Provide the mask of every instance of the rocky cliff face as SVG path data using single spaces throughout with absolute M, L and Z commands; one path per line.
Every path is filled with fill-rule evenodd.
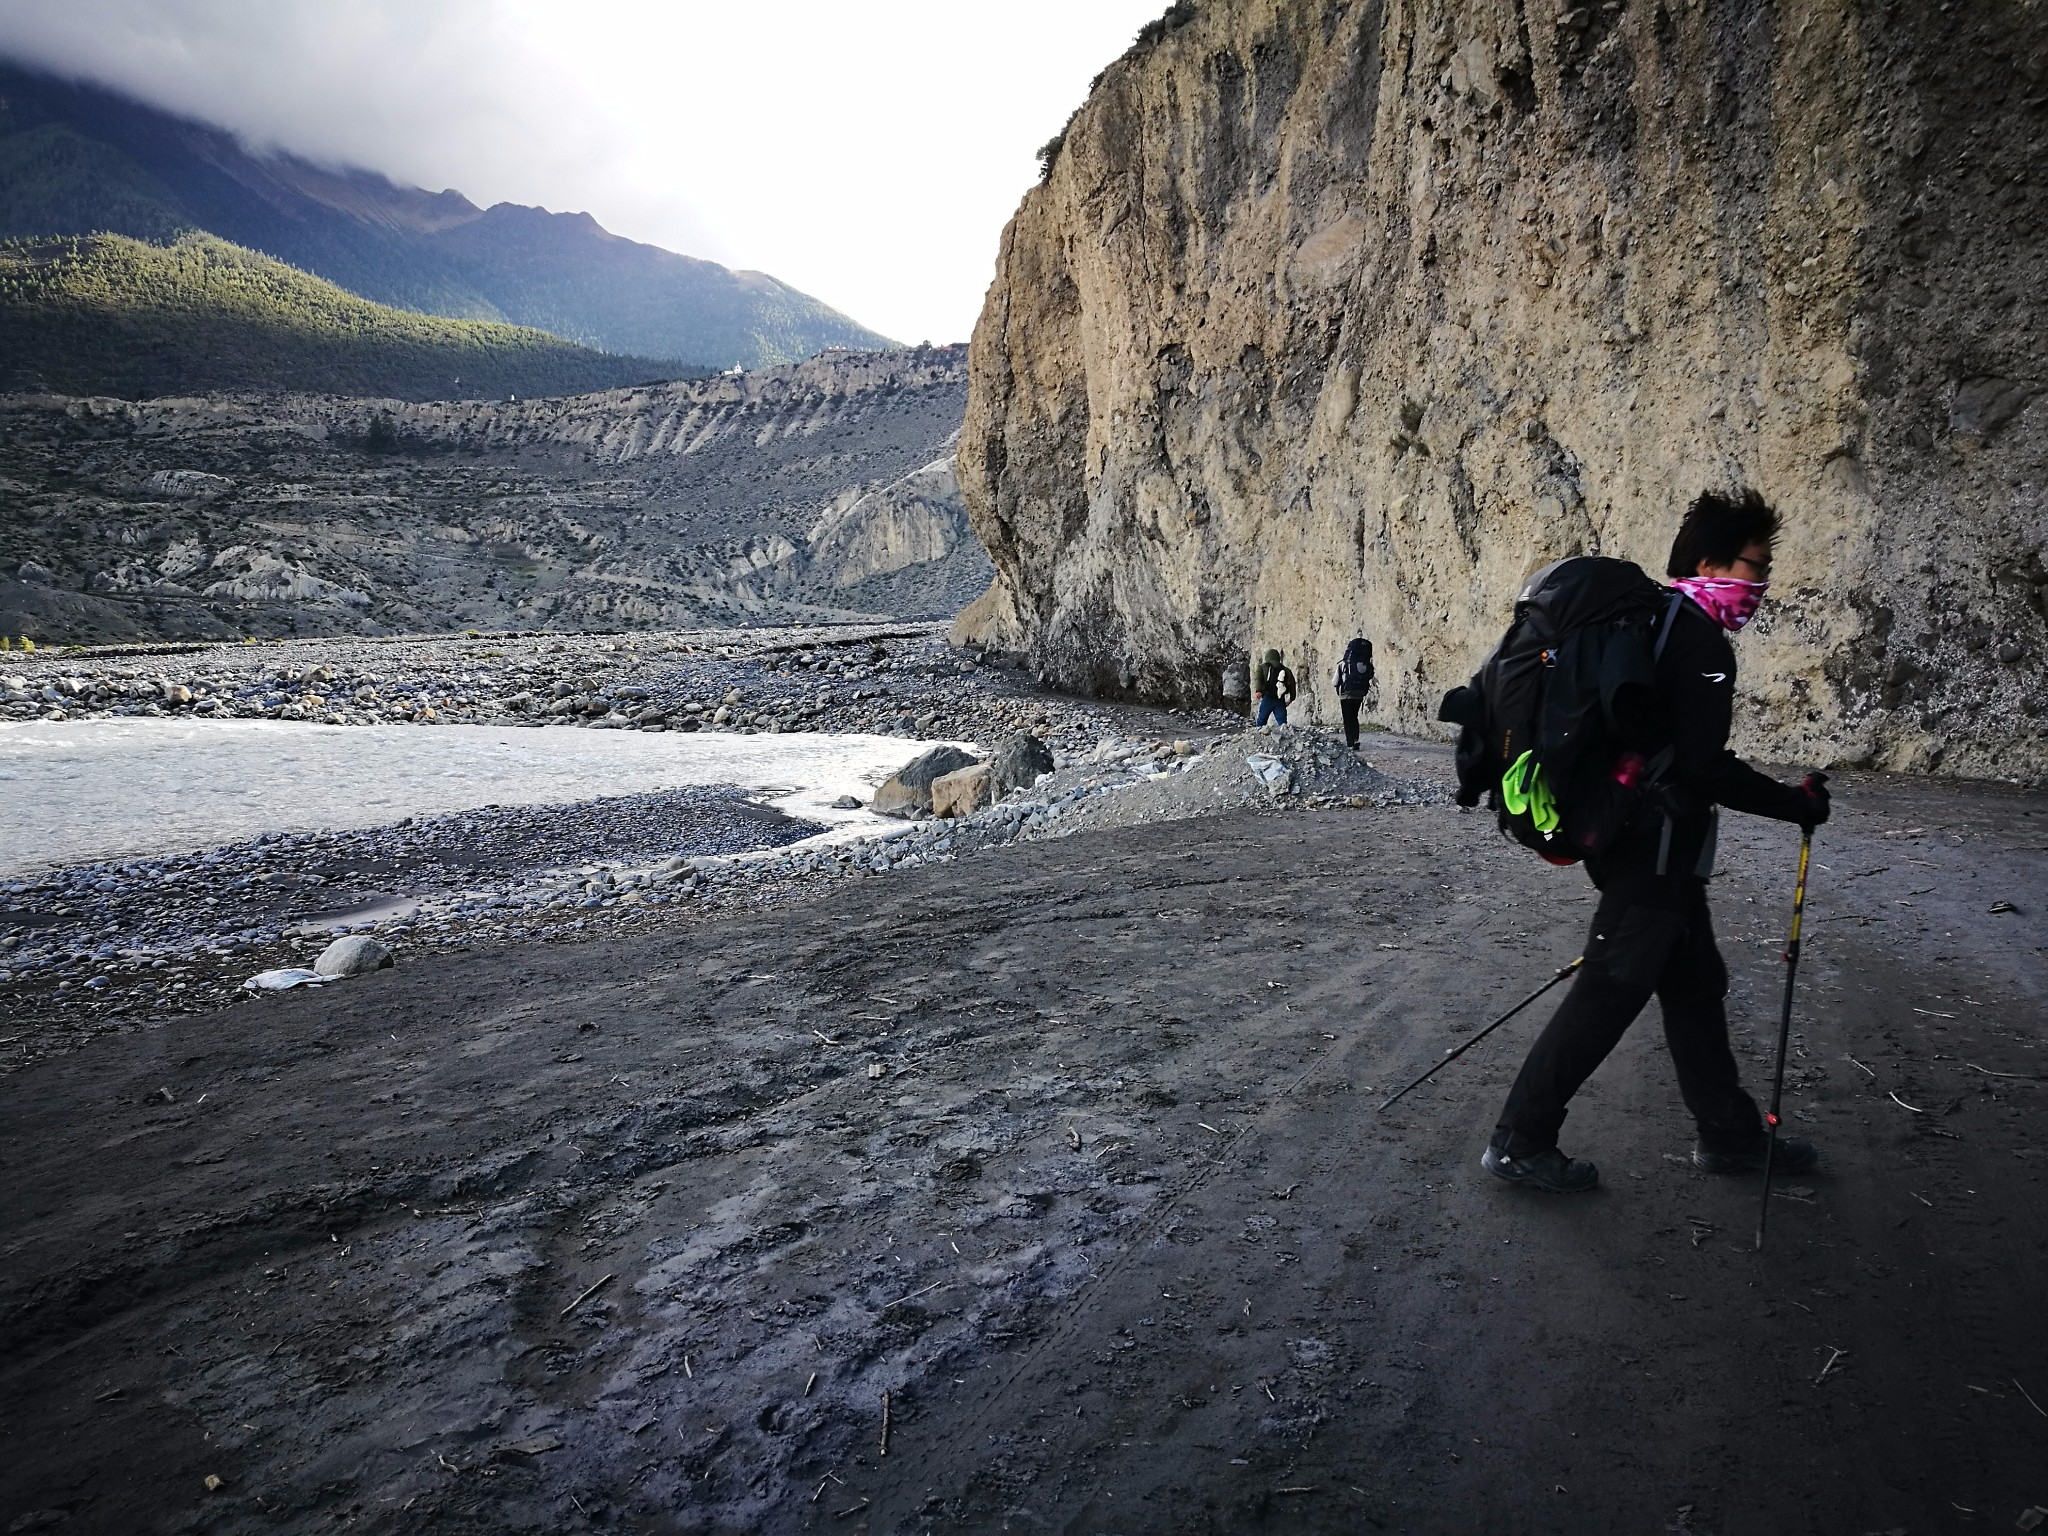
M 1663 0 L 1537 6 L 1517 0 L 1205 0 L 1176 8 L 1102 77 L 1004 235 L 998 274 L 975 335 L 959 478 L 998 580 L 962 620 L 963 637 L 1029 647 L 1045 675 L 1074 687 L 1176 700 L 1222 696 L 1248 652 L 1276 645 L 1319 684 L 1353 632 L 1377 641 L 1384 722 L 1419 729 L 1497 637 L 1524 573 L 1571 551 L 1620 554 L 1660 574 L 1679 511 L 1703 487 L 1755 484 L 1788 514 L 1771 601 L 1743 639 L 1746 747 L 1785 758 L 2020 777 L 2045 769 L 2048 407 L 2030 403 L 2047 384 L 2040 144 L 2048 91 L 2048 10 L 2015 1 L 1949 6 Z
M 966 525 L 949 464 L 966 392 L 962 348 L 827 354 L 809 362 L 739 375 L 555 399 L 416 403 L 307 395 L 224 396 L 144 401 L 0 396 L 0 574 L 0 632 L 76 642 L 137 637 L 493 628 L 609 628 L 950 615 L 989 578 L 988 562 Z
M 842 507 L 835 505 L 811 532 L 812 554 L 829 558 L 838 571 L 833 583 L 841 588 L 947 555 L 965 530 L 952 520 L 958 509 L 957 483 L 950 455 L 881 490 L 854 497 Z

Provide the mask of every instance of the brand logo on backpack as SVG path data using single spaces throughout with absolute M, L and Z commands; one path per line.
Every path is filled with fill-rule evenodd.
M 1460 805 L 1477 805 L 1483 796 L 1495 810 L 1502 830 L 1552 863 L 1567 865 L 1610 848 L 1640 817 L 1670 756 L 1660 746 L 1655 669 L 1682 597 L 1666 591 L 1631 563 L 1599 557 L 1573 557 L 1540 570 L 1520 594 L 1509 630 L 1469 684 L 1446 694 L 1438 718 L 1461 726 L 1457 752 Z

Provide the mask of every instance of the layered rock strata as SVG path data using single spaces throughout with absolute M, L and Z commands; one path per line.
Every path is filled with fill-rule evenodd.
M 1008 228 L 973 348 L 959 479 L 998 579 L 961 622 L 961 638 L 1029 648 L 1044 675 L 1065 686 L 1170 701 L 1224 698 L 1250 654 L 1278 645 L 1307 682 L 1311 717 L 1335 714 L 1325 679 L 1354 632 L 1377 642 L 1383 722 L 1417 730 L 1497 638 L 1524 573 L 1571 551 L 1620 554 L 1660 574 L 1679 511 L 1702 488 L 1756 485 L 1788 514 L 1771 601 L 1739 646 L 1749 697 L 1740 744 L 1782 758 L 2024 778 L 2048 769 L 2041 659 L 2048 646 L 2048 422 L 2039 144 L 2048 96 L 2048 11 L 2010 3 L 1942 7 L 1667 0 L 1537 7 L 1511 0 L 1209 0 L 1177 6 L 1099 79 Z
M 966 392 L 964 348 L 929 348 L 882 354 L 830 353 L 792 367 L 556 399 L 416 403 L 307 395 L 229 396 L 145 401 L 0 396 L 0 631 L 58 640 L 463 628 L 639 628 L 750 620 L 814 621 L 878 615 L 949 617 L 988 580 L 990 566 L 966 525 L 950 463 Z

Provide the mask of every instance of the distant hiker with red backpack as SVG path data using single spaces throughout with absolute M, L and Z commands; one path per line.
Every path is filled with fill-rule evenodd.
M 1560 562 L 1533 576 L 1517 603 L 1515 623 L 1471 684 L 1446 696 L 1441 717 L 1459 723 L 1459 803 L 1470 806 L 1487 793 L 1505 830 L 1556 863 L 1583 862 L 1600 895 L 1577 978 L 1524 1061 L 1481 1162 L 1488 1173 L 1557 1193 L 1590 1190 L 1599 1180 L 1593 1163 L 1565 1156 L 1556 1145 L 1569 1101 L 1655 994 L 1682 1094 L 1698 1128 L 1692 1161 L 1706 1172 L 1735 1173 L 1760 1169 L 1768 1139 L 1756 1105 L 1740 1084 L 1723 1006 L 1728 976 L 1715 944 L 1706 898 L 1720 806 L 1813 828 L 1829 818 L 1829 798 L 1822 773 L 1790 787 L 1757 772 L 1728 748 L 1736 667 L 1728 636 L 1749 622 L 1769 584 L 1778 516 L 1753 490 L 1736 497 L 1704 494 L 1688 509 L 1671 549 L 1668 590 L 1625 562 L 1586 556 Z M 1780 1136 L 1776 1143 L 1775 1170 L 1796 1173 L 1818 1161 L 1812 1145 Z
M 1350 640 L 1336 668 L 1333 683 L 1338 696 L 1347 746 L 1355 752 L 1360 742 L 1360 709 L 1374 682 L 1373 648 L 1370 640 L 1360 637 Z
M 1264 661 L 1259 671 L 1255 696 L 1256 708 L 1255 727 L 1262 728 L 1271 720 L 1282 726 L 1287 724 L 1287 709 L 1297 696 L 1294 674 L 1284 664 L 1282 652 L 1276 649 L 1265 651 Z

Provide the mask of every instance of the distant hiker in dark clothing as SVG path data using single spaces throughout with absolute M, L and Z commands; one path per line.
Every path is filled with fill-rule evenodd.
M 1736 498 L 1704 494 L 1689 508 L 1674 542 L 1667 571 L 1687 600 L 1676 606 L 1654 672 L 1658 732 L 1672 751 L 1654 795 L 1617 843 L 1585 863 L 1600 896 L 1584 952 L 1584 965 L 1560 1007 L 1535 1042 L 1507 1099 L 1481 1165 L 1503 1179 L 1554 1191 L 1581 1191 L 1598 1183 L 1594 1164 L 1563 1155 L 1557 1144 L 1568 1101 L 1611 1051 L 1653 994 L 1660 1003 L 1669 1050 L 1686 1106 L 1697 1124 L 1693 1163 L 1708 1172 L 1733 1173 L 1759 1168 L 1767 1138 L 1757 1106 L 1743 1089 L 1729 1043 L 1724 1001 L 1728 978 L 1712 932 L 1705 889 L 1715 856 L 1718 806 L 1814 828 L 1829 818 L 1828 792 L 1819 775 L 1796 787 L 1779 783 L 1744 763 L 1728 747 L 1736 666 L 1727 635 L 1748 623 L 1769 583 L 1778 515 L 1753 491 Z M 1790 1174 L 1818 1161 L 1811 1144 L 1779 1137 L 1773 1166 Z
M 1360 637 L 1350 641 L 1335 671 L 1334 686 L 1338 696 L 1347 746 L 1356 751 L 1360 740 L 1359 711 L 1374 682 L 1373 647 L 1368 639 Z
M 1294 675 L 1285 665 L 1280 650 L 1267 650 L 1258 676 L 1255 727 L 1263 727 L 1270 718 L 1283 726 L 1287 724 L 1287 709 L 1297 696 Z

